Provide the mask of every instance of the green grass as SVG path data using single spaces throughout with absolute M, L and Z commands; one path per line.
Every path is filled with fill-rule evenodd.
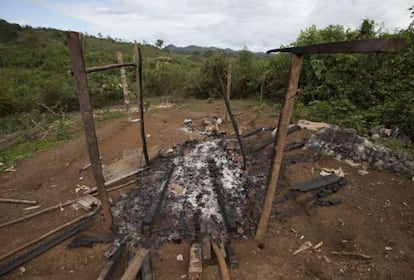
M 25 159 L 33 157 L 37 152 L 51 148 L 63 143 L 67 141 L 73 137 L 66 137 L 68 138 L 57 140 L 34 140 L 22 143 L 17 144 L 9 147 L 5 150 L 0 152 L 0 162 L 4 163 L 4 165 L 0 167 L 0 170 L 3 170 L 11 166 L 15 165 L 16 161 Z

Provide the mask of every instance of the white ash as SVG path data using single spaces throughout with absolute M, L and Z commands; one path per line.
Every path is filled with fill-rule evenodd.
M 241 169 L 241 165 L 236 159 L 238 155 L 227 149 L 225 141 L 221 140 L 214 140 L 197 144 L 188 152 L 174 158 L 175 168 L 169 182 L 167 190 L 152 233 L 156 233 L 158 242 L 175 240 L 183 234 L 191 238 L 194 234 L 194 225 L 193 221 L 196 211 L 200 211 L 201 234 L 206 234 L 215 239 L 227 238 L 226 228 L 217 199 L 217 196 L 212 183 L 212 176 L 219 176 L 222 184 L 223 192 L 227 200 L 233 207 L 235 211 L 234 216 L 236 221 L 241 221 L 243 217 L 242 210 L 246 203 L 245 179 Z M 119 201 L 113 209 L 115 222 L 118 226 L 117 231 L 122 235 L 129 235 L 131 240 L 138 244 L 142 238 L 141 231 L 142 220 L 146 212 L 151 206 L 154 200 L 161 191 L 162 183 L 151 185 L 141 185 L 135 190 Z M 208 162 L 213 160 L 217 166 L 220 174 L 210 174 Z M 184 233 L 180 231 L 180 221 L 184 220 L 186 228 Z M 162 181 L 162 175 L 156 174 L 160 177 L 158 181 Z

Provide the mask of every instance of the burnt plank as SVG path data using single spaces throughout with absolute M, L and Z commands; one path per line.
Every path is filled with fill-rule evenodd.
M 234 247 L 232 245 L 230 241 L 225 245 L 225 247 L 227 258 L 228 263 L 231 269 L 232 268 L 237 268 L 239 267 L 239 263 L 237 257 L 235 253 Z
M 163 180 L 161 184 L 161 190 L 158 196 L 152 204 L 153 206 L 146 213 L 143 220 L 142 225 L 142 233 L 147 234 L 149 234 L 152 228 L 153 224 L 154 221 L 161 207 L 166 191 L 168 187 L 168 183 L 173 173 L 175 166 L 173 162 L 168 168 L 164 176 Z
M 334 184 L 340 181 L 341 179 L 342 178 L 338 176 L 333 174 L 332 175 L 326 176 L 319 176 L 315 178 L 302 182 L 293 186 L 293 189 L 299 191 L 304 192 L 327 186 Z
M 225 223 L 227 228 L 231 232 L 237 231 L 237 226 L 235 222 L 234 215 L 233 216 L 234 211 L 233 207 L 227 199 L 223 189 L 222 183 L 219 176 L 217 176 L 220 172 L 215 162 L 212 158 L 208 163 L 208 167 L 211 175 L 213 174 L 212 178 L 212 182 L 214 190 L 217 196 L 218 203 Z
M 405 43 L 403 39 L 399 38 L 388 38 L 386 39 L 377 39 L 359 40 L 355 40 L 340 42 L 335 42 L 318 44 L 299 47 L 282 48 L 274 49 L 267 51 L 267 53 L 282 52 L 288 52 L 296 54 L 321 54 L 344 53 L 362 53 L 385 52 L 392 53 L 404 51 L 405 47 Z

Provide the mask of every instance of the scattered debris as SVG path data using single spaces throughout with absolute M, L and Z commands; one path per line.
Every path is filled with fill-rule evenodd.
M 296 255 L 309 249 L 312 248 L 313 245 L 311 241 L 307 241 L 303 243 L 298 249 L 293 252 L 293 255 Z
M 322 241 L 320 241 L 320 242 L 313 246 L 312 248 L 313 250 L 317 250 L 321 248 L 323 246 L 324 242 Z
M 368 174 L 369 172 L 368 171 L 363 169 L 359 169 L 358 172 L 361 176 L 364 176 Z
M 320 176 L 328 176 L 333 174 L 339 177 L 345 177 L 345 174 L 341 166 L 337 169 L 331 168 L 321 168 Z
M 353 257 L 360 260 L 367 260 L 367 261 L 371 260 L 371 258 L 370 256 L 358 253 L 350 252 L 346 252 L 342 251 L 340 252 L 332 251 L 331 253 L 332 255 L 343 256 Z
M 77 204 L 83 209 L 86 211 L 89 211 L 96 208 L 100 206 L 101 204 L 100 200 L 95 197 L 91 195 L 87 195 L 82 197 L 77 200 Z
M 183 255 L 182 254 L 178 254 L 176 257 L 176 260 L 181 262 L 184 261 Z
M 25 210 L 32 210 L 40 208 L 42 205 L 38 204 L 38 205 L 27 207 L 21 210 L 27 211 Z
M 333 125 L 325 128 L 312 135 L 305 147 L 313 149 L 323 154 L 335 157 L 341 160 L 349 159 L 358 162 L 363 162 L 376 169 L 383 169 L 412 176 L 414 175 L 414 161 L 410 156 L 399 151 L 392 150 L 381 145 L 377 145 L 365 138 L 358 135 L 354 129 L 341 128 Z
M 204 119 L 202 123 L 204 129 L 204 133 L 210 136 L 219 134 L 219 127 L 223 122 L 221 118 L 213 117 L 212 118 Z
M 317 131 L 319 130 L 330 126 L 330 124 L 322 122 L 315 122 L 304 120 L 299 120 L 296 125 L 300 127 L 300 129 L 305 129 L 313 131 Z
M 14 165 L 10 167 L 5 169 L 4 171 L 7 172 L 16 172 L 17 170 Z
M 81 191 L 83 191 L 84 194 L 86 194 L 90 193 L 91 189 L 91 188 L 85 185 L 76 184 L 75 191 L 76 196 L 80 195 L 78 193 Z
M 113 235 L 97 235 L 93 236 L 83 235 L 79 235 L 71 241 L 71 242 L 68 246 L 68 248 L 72 248 L 85 247 L 92 248 L 94 243 L 102 243 L 111 242 L 115 239 Z

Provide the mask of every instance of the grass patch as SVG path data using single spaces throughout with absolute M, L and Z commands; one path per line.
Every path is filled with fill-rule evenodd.
M 54 140 L 35 140 L 17 144 L 9 147 L 6 149 L 0 152 L 0 162 L 4 163 L 4 165 L 0 167 L 1 171 L 15 164 L 16 161 L 33 157 L 37 152 L 51 148 L 63 143 L 67 141 L 73 137 L 68 137 L 64 139 Z

